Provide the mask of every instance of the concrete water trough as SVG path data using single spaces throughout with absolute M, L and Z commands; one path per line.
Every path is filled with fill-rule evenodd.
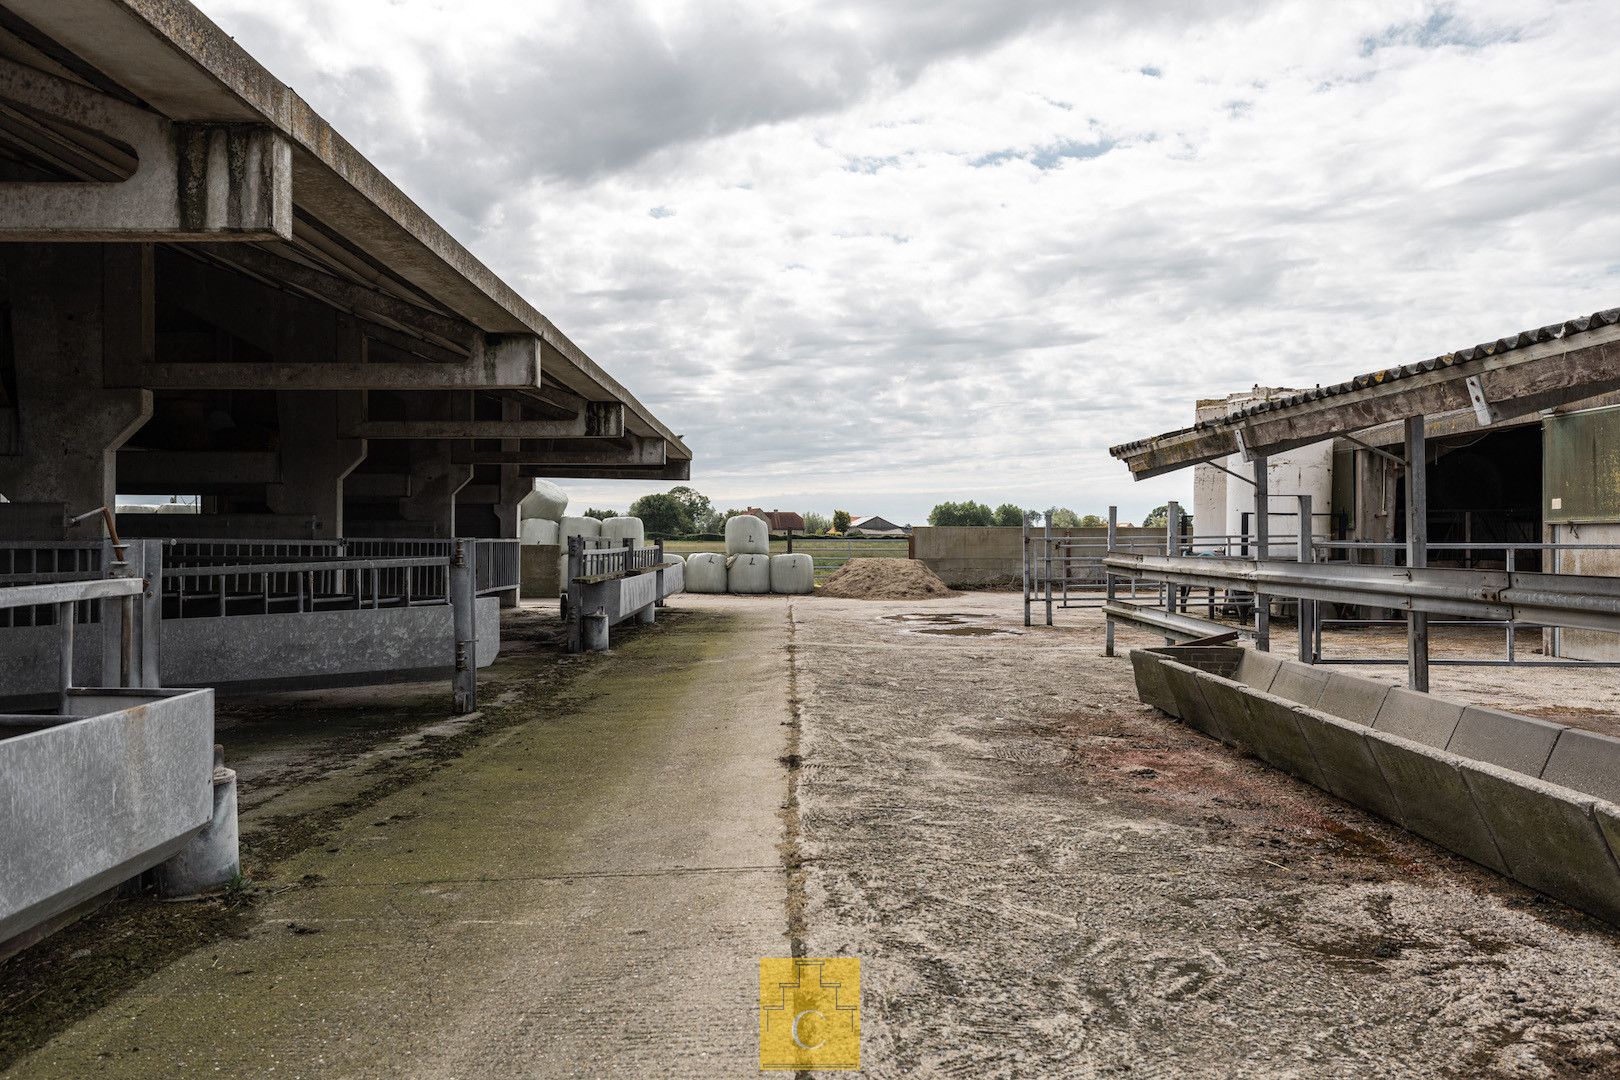
M 1241 747 L 1269 763 L 1468 858 L 1617 926 L 1620 918 L 1620 739 L 1414 692 L 1369 679 L 1333 672 L 1240 646 L 1175 646 L 1131 651 L 1139 699 L 1221 741 Z
M 57 918 L 91 902 L 123 882 L 182 853 L 215 819 L 214 711 L 212 690 L 71 689 L 64 696 L 64 715 L 0 715 L 0 868 L 0 957 L 15 951 Z M 234 811 L 230 817 L 230 861 L 234 861 Z

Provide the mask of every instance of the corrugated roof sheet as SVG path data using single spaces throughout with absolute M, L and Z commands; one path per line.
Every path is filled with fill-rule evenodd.
M 1202 421 L 1192 426 L 1111 447 L 1110 454 L 1116 457 L 1125 457 L 1159 440 L 1197 431 L 1232 425 L 1247 417 L 1292 407 L 1320 399 L 1354 392 L 1447 367 L 1468 363 L 1531 345 L 1573 336 L 1620 323 L 1620 308 L 1611 308 L 1586 316 L 1532 330 L 1435 357 L 1429 360 L 1370 372 L 1330 386 L 1321 386 L 1295 394 L 1254 403 L 1220 419 Z

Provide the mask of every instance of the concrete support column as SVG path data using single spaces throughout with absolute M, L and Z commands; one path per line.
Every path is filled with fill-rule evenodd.
M 447 441 L 422 441 L 412 444 L 410 474 L 410 495 L 400 500 L 401 518 L 419 527 L 420 536 L 440 538 L 453 538 L 455 534 L 456 495 L 473 478 L 474 466 L 454 464 L 451 460 L 453 444 Z
M 399 502 L 400 518 L 418 527 L 412 531 L 426 537 L 452 538 L 456 536 L 456 496 L 473 478 L 474 466 L 453 463 L 452 457 L 455 444 L 448 440 L 414 440 L 409 445 L 410 493 Z M 472 418 L 472 394 L 468 392 L 446 392 L 432 395 L 409 395 L 408 420 L 467 420 Z
M 312 539 L 337 539 L 343 535 L 343 481 L 365 458 L 368 446 L 364 440 L 338 438 L 339 415 L 347 410 L 365 410 L 364 392 L 282 391 L 277 396 L 280 430 L 280 482 L 266 486 L 267 501 L 272 513 L 309 518 Z
M 0 493 L 13 502 L 63 503 L 71 514 L 116 503 L 115 451 L 152 415 L 151 393 L 141 389 L 105 389 L 104 372 L 149 358 L 153 343 L 152 256 L 150 245 L 68 245 L 0 244 L 0 266 L 9 306 L 15 361 L 17 410 L 0 420 Z

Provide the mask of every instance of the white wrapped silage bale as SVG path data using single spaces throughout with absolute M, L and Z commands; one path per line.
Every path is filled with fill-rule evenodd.
M 685 591 L 695 593 L 723 593 L 727 591 L 727 569 L 725 556 L 715 553 L 694 553 L 685 559 Z
M 625 539 L 631 539 L 636 546 L 643 546 L 645 541 L 645 532 L 642 520 L 636 517 L 617 516 L 605 519 L 601 524 L 600 536 L 606 540 L 612 540 L 615 546 L 622 546 Z
M 770 568 L 770 557 L 762 554 L 741 554 L 727 557 L 727 592 L 734 594 L 767 594 L 771 591 Z
M 561 522 L 569 500 L 567 493 L 558 486 L 544 479 L 534 479 L 532 492 L 525 496 L 519 506 L 521 520 L 545 520 Z
M 520 543 L 524 545 L 558 545 L 560 536 L 560 524 L 556 521 L 538 518 L 521 520 L 520 529 Z
M 770 591 L 777 594 L 798 595 L 811 594 L 814 590 L 814 559 L 808 554 L 797 553 L 793 554 L 780 554 L 770 557 Z
M 564 541 L 570 536 L 582 536 L 590 538 L 599 538 L 602 534 L 602 522 L 598 519 L 586 517 L 563 517 L 560 521 L 560 535 Z
M 725 526 L 726 556 L 749 555 L 769 555 L 769 530 L 765 521 L 751 515 L 741 515 L 727 520 Z
M 662 562 L 666 565 L 670 565 L 683 564 L 685 561 L 681 555 L 665 552 L 662 557 Z

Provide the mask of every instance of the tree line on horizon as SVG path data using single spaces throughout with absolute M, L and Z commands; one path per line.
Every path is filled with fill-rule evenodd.
M 631 503 L 627 514 L 641 519 L 648 535 L 666 537 L 721 534 L 728 519 L 748 513 L 742 509 L 718 509 L 708 497 L 684 484 L 666 492 L 643 495 Z M 972 500 L 939 503 L 928 513 L 929 526 L 1020 527 L 1028 516 L 1030 524 L 1042 523 L 1049 512 L 1053 528 L 1093 528 L 1106 526 L 1106 519 L 1094 513 L 1080 514 L 1068 508 L 1054 508 L 1049 511 L 1027 510 L 1009 502 L 994 507 Z M 839 509 L 831 514 L 804 512 L 805 535 L 840 535 L 850 530 L 851 514 Z M 1152 509 L 1142 524 L 1147 527 L 1161 527 L 1168 521 L 1167 506 Z M 617 511 L 592 507 L 582 512 L 585 517 L 604 519 L 618 515 Z

